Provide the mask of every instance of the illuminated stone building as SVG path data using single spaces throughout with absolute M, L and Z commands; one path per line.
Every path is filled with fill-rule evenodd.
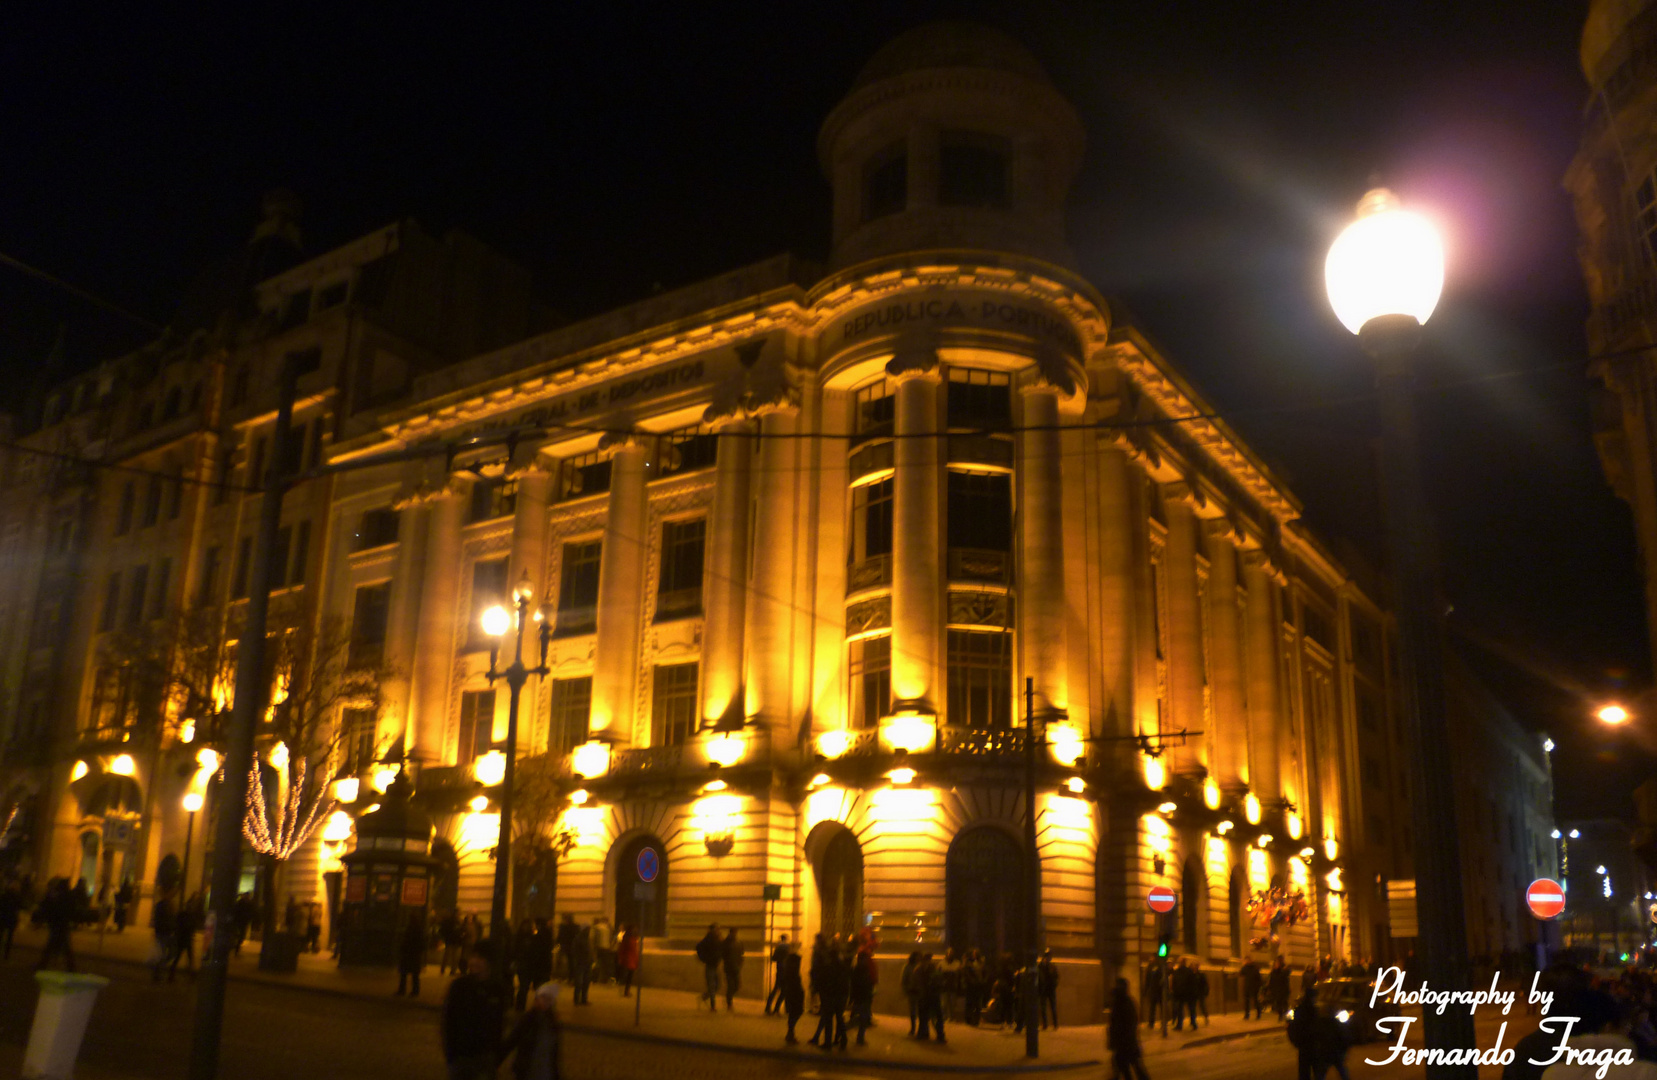
M 1573 198 L 1579 229 L 1578 252 L 1592 309 L 1587 328 L 1591 373 L 1606 390 L 1595 404 L 1595 439 L 1606 475 L 1616 493 L 1630 505 L 1642 554 L 1648 627 L 1657 628 L 1657 134 L 1657 7 L 1645 0 L 1596 0 L 1590 5 L 1581 40 L 1580 61 L 1590 87 L 1580 147 L 1564 179 Z
M 525 578 L 551 634 L 548 677 L 525 688 L 517 752 L 550 760 L 556 799 L 538 826 L 570 843 L 554 872 L 518 887 L 519 907 L 640 925 L 653 982 L 699 985 L 691 947 L 710 922 L 741 927 L 756 955 L 767 930 L 799 938 L 872 927 L 881 941 L 882 995 L 897 995 L 896 969 L 913 947 L 1020 948 L 1034 927 L 1062 964 L 1061 1008 L 1069 1021 L 1096 1017 L 1111 978 L 1136 977 L 1166 931 L 1174 950 L 1231 973 L 1263 937 L 1248 901 L 1276 887 L 1305 906 L 1274 944 L 1296 962 L 1386 949 L 1385 885 L 1409 841 L 1398 827 L 1387 615 L 1299 519 L 1299 504 L 1152 343 L 1079 276 L 1064 242 L 1063 207 L 1084 146 L 1077 116 L 1026 51 L 996 32 L 938 24 L 902 35 L 878 51 L 822 127 L 817 148 L 833 193 L 832 258 L 826 270 L 781 257 L 449 364 L 388 366 L 383 399 L 377 346 L 310 341 L 315 317 L 259 346 L 250 394 L 269 394 L 275 361 L 294 348 L 323 348 L 298 420 L 326 416 L 319 454 L 351 469 L 293 498 L 291 526 L 309 523 L 309 566 L 288 576 L 393 672 L 373 746 L 409 769 L 438 826 L 439 904 L 487 912 L 497 816 L 473 777 L 506 735 L 507 689 L 491 682 L 479 614 Z M 227 589 L 253 517 L 240 497 L 220 511 L 207 488 L 183 590 L 200 589 L 206 550 L 219 550 L 218 589 Z M 347 249 L 260 287 L 269 304 L 340 277 L 362 282 L 371 254 Z M 1035 853 L 1024 842 L 1027 684 L 1038 728 Z M 262 445 L 271 406 L 263 396 L 215 424 L 241 447 Z M 1160 926 L 1144 900 L 1161 883 L 1183 898 L 1174 923 Z M 95 619 L 113 555 L 101 555 L 78 604 Z M 72 812 L 59 809 L 55 873 L 74 850 Z M 373 464 L 376 455 L 429 446 L 454 452 L 404 464 Z M 1030 911 L 1020 868 L 1040 856 L 1041 912 Z M 466 439 L 508 432 L 512 443 L 470 447 Z

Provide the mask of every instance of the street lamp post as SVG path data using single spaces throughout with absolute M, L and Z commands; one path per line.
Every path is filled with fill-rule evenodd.
M 1414 404 L 1414 357 L 1424 324 L 1436 305 L 1443 285 L 1443 250 L 1435 231 L 1423 218 L 1403 210 L 1392 192 L 1375 188 L 1358 203 L 1358 218 L 1337 238 L 1328 255 L 1326 277 L 1331 307 L 1375 362 L 1381 429 L 1381 473 L 1398 631 L 1401 710 L 1411 751 L 1416 879 L 1423 977 L 1434 990 L 1464 990 L 1468 984 L 1463 895 L 1445 700 L 1441 608 L 1432 524 L 1423 489 Z M 1454 1009 L 1423 1014 L 1424 1039 L 1428 1048 L 1473 1048 L 1476 1044 L 1471 1015 Z M 1476 1066 L 1428 1064 L 1428 1078 L 1476 1078 Z
M 193 829 L 196 816 L 203 806 L 203 797 L 200 793 L 190 792 L 183 797 L 183 807 L 188 813 L 186 837 L 180 877 L 180 888 L 181 898 L 188 896 L 188 875 L 193 839 Z
M 518 717 L 521 692 L 530 675 L 545 676 L 550 672 L 547 662 L 552 627 L 536 613 L 533 620 L 540 623 L 540 660 L 535 668 L 526 667 L 523 660 L 524 637 L 532 592 L 526 575 L 513 592 L 516 630 L 513 663 L 503 671 L 497 669 L 499 640 L 513 625 L 513 617 L 500 605 L 493 606 L 482 614 L 482 629 L 496 642 L 491 647 L 488 677 L 491 684 L 505 678 L 509 688 L 508 723 L 499 801 L 500 820 L 491 911 L 491 932 L 496 938 L 498 974 L 505 972 L 510 945 L 510 933 L 507 924 L 508 891 L 510 886 L 511 837 Z

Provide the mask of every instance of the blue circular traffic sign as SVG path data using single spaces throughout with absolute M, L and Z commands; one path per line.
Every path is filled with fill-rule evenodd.
M 654 848 L 646 847 L 639 851 L 636 861 L 636 867 L 639 880 L 646 883 L 652 882 L 657 878 L 660 867 L 659 855 Z

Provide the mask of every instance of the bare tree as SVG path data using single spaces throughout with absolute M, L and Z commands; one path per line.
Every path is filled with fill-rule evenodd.
M 562 813 L 570 804 L 561 781 L 567 778 L 562 754 L 543 753 L 519 758 L 515 764 L 512 828 L 512 851 L 515 911 L 523 915 L 530 887 L 550 887 L 555 879 L 558 863 L 574 845 L 576 838 L 571 830 L 556 828 Z

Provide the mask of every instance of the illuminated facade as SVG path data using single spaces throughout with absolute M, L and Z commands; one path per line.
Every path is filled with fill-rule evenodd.
M 1111 978 L 1136 975 L 1166 928 L 1175 949 L 1224 971 L 1278 948 L 1295 961 L 1386 951 L 1385 885 L 1398 843 L 1388 617 L 1300 522 L 1297 502 L 1150 343 L 1071 268 L 1061 213 L 1084 139 L 1071 108 L 1021 46 L 972 26 L 933 26 L 901 36 L 878 52 L 822 128 L 818 147 L 834 196 L 833 256 L 826 272 L 782 257 L 421 374 L 350 407 L 341 394 L 364 383 L 339 344 L 323 347 L 331 394 L 306 395 L 306 410 L 334 411 L 321 452 L 337 465 L 422 445 L 454 445 L 456 454 L 341 473 L 295 501 L 316 553 L 302 585 L 392 672 L 373 745 L 406 762 L 438 824 L 439 904 L 487 912 L 497 816 L 474 779 L 506 733 L 506 688 L 488 684 L 489 646 L 477 616 L 525 578 L 553 631 L 549 677 L 525 688 L 518 753 L 549 762 L 554 799 L 539 827 L 570 846 L 517 904 L 642 926 L 653 980 L 697 985 L 691 947 L 710 922 L 801 937 L 875 927 L 896 995 L 896 968 L 915 944 L 1021 948 L 1034 924 L 1064 966 L 1060 1006 L 1070 1020 L 1096 1017 Z M 1022 883 L 1027 683 L 1042 735 L 1035 785 L 1042 911 L 1030 912 Z M 1271 942 L 1250 903 L 1275 889 L 1297 918 Z M 1175 924 L 1159 928 L 1144 898 L 1159 883 L 1183 897 Z M 512 444 L 466 449 L 467 437 L 517 430 Z M 361 761 L 361 808 L 385 764 Z M 216 542 L 224 553 L 252 527 L 247 513 Z M 237 420 L 245 447 L 270 411 Z

